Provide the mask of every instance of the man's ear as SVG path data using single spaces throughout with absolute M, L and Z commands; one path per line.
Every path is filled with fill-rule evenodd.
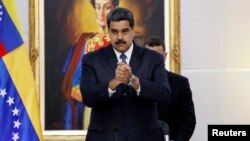
M 164 54 L 164 59 L 166 59 L 168 54 L 166 51 Z

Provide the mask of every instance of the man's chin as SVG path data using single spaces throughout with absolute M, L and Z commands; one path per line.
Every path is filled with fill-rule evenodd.
M 101 21 L 98 21 L 98 25 L 102 27 L 105 27 L 106 25 L 106 23 Z

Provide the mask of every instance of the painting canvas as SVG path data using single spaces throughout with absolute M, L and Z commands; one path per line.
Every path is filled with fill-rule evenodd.
M 79 64 L 79 59 L 84 51 L 76 51 L 76 46 L 80 44 L 82 47 L 81 38 L 88 39 L 92 39 L 92 35 L 96 35 L 100 28 L 97 19 L 96 8 L 107 8 L 105 4 L 100 6 L 91 4 L 91 0 L 45 0 L 44 3 L 44 77 L 44 94 L 45 98 L 44 109 L 45 120 L 44 125 L 44 130 L 79 130 L 86 129 L 88 124 L 90 109 L 86 108 L 80 101 L 76 107 L 77 100 L 72 99 L 73 92 L 75 87 L 74 83 L 79 83 L 77 72 L 77 68 Z M 135 29 L 136 33 L 135 42 L 138 44 L 143 45 L 145 39 L 152 35 L 156 35 L 164 39 L 165 32 L 164 31 L 164 0 L 120 0 L 118 6 L 128 8 L 134 13 L 135 19 Z M 76 54 L 73 52 L 78 52 L 78 60 L 72 61 Z M 83 111 L 82 115 L 77 109 Z M 68 71 L 73 68 L 76 68 L 72 71 Z M 68 85 L 73 85 L 69 89 Z M 82 108 L 78 108 L 79 105 Z

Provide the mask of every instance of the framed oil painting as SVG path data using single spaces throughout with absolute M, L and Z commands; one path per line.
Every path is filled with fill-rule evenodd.
M 83 140 L 87 132 L 88 123 L 91 109 L 87 107 L 81 102 L 82 98 L 78 96 L 79 85 L 80 59 L 82 55 L 83 46 L 88 46 L 81 41 L 91 40 L 93 36 L 100 33 L 105 36 L 106 30 L 105 24 L 102 20 L 106 19 L 104 11 L 118 6 L 128 8 L 134 13 L 135 21 L 135 27 L 136 35 L 134 39 L 136 44 L 143 45 L 145 40 L 152 35 L 158 36 L 165 40 L 167 51 L 170 54 L 166 61 L 166 67 L 170 70 L 179 73 L 180 69 L 180 63 L 179 14 L 179 0 L 95 0 L 53 0 L 37 1 L 29 0 L 30 26 L 30 56 L 40 96 L 40 102 L 44 140 Z M 100 47 L 106 43 L 97 38 L 96 40 Z

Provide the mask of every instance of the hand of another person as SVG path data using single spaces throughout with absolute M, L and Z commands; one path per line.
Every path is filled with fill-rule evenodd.
M 117 66 L 115 73 L 115 78 L 122 82 L 122 83 L 127 84 L 128 84 L 132 75 L 131 68 L 132 67 L 128 66 L 130 65 L 125 63 L 119 62 L 118 61 Z
M 80 89 L 78 88 L 80 87 L 75 87 L 72 89 L 71 96 L 71 97 L 79 102 L 82 102 L 83 101 Z

